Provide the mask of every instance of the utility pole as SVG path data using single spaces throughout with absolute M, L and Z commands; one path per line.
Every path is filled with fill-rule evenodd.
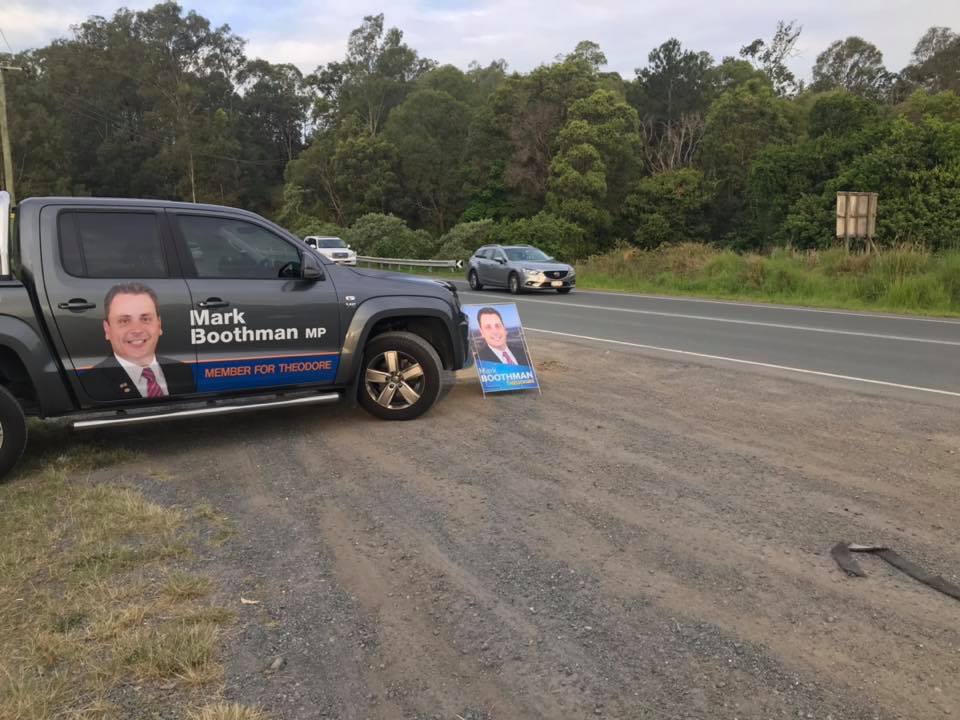
M 16 202 L 14 187 L 13 164 L 6 107 L 6 99 L 4 79 L 4 71 L 21 71 L 22 68 L 12 66 L 0 65 L 0 153 L 3 157 L 5 188 L 9 193 L 11 206 L 15 206 Z M 5 218 L 1 221 L 6 222 Z

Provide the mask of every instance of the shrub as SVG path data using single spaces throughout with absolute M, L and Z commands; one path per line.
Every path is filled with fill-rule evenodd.
M 494 234 L 495 224 L 490 219 L 470 222 L 461 222 L 440 238 L 439 245 L 436 255 L 437 259 L 452 260 L 467 260 L 477 248 L 490 242 Z
M 380 257 L 423 259 L 430 258 L 433 254 L 436 244 L 427 232 L 422 230 L 412 231 L 403 220 L 392 215 L 371 213 L 361 217 L 344 233 L 344 237 L 359 254 Z
M 585 254 L 583 245 L 584 231 L 577 225 L 546 211 L 542 211 L 535 216 L 501 224 L 499 231 L 501 241 L 507 244 L 528 244 L 538 247 L 546 253 L 562 260 L 573 261 Z
M 295 226 L 291 228 L 291 232 L 301 238 L 312 235 L 319 236 L 342 237 L 347 229 L 336 224 L 319 220 L 320 219 L 309 217 L 303 217 Z

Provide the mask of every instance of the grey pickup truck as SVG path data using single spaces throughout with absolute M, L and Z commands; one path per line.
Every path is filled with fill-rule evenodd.
M 455 370 L 470 364 L 466 321 L 451 283 L 340 266 L 328 261 L 290 233 L 253 213 L 225 207 L 150 200 L 82 198 L 29 198 L 12 210 L 7 192 L 0 192 L 0 478 L 15 465 L 27 444 L 26 414 L 46 418 L 69 416 L 75 429 L 224 414 L 259 409 L 355 400 L 378 418 L 404 420 L 419 417 L 437 401 L 444 369 Z

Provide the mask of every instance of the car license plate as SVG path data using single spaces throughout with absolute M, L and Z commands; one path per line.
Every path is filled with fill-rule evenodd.
M 559 280 L 551 281 L 551 285 L 554 287 L 561 287 L 563 286 L 563 282 Z

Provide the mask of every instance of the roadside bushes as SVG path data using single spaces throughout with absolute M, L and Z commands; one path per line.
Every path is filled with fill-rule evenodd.
M 492 220 L 487 219 L 471 222 L 461 222 L 440 238 L 440 244 L 436 254 L 436 259 L 449 260 L 467 260 L 477 248 L 494 241 L 496 226 Z
M 291 232 L 301 238 L 312 235 L 319 236 L 342 237 L 347 229 L 333 223 L 321 221 L 315 218 L 304 217 L 296 225 L 290 228 Z
M 376 213 L 372 213 L 361 216 L 344 234 L 343 238 L 361 255 L 390 258 L 424 259 L 431 258 L 437 248 L 437 242 L 424 230 L 411 230 L 402 219 L 395 216 Z
M 645 292 L 688 294 L 813 305 L 941 314 L 960 314 L 960 252 L 933 254 L 907 245 L 870 255 L 848 254 L 842 249 L 800 251 L 778 250 L 769 255 L 740 255 L 728 250 L 721 251 L 706 245 L 688 243 L 649 251 L 621 247 L 578 264 L 578 280 L 582 286 Z

